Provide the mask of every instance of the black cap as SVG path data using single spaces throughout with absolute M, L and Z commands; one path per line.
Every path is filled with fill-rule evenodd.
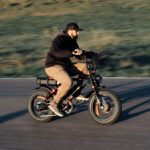
M 65 29 L 66 31 L 70 29 L 71 30 L 83 31 L 82 30 L 84 29 L 79 28 L 78 24 L 76 23 L 72 23 L 74 22 L 70 23 L 67 24 Z

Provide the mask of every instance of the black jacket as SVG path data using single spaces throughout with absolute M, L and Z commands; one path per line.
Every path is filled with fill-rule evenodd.
M 45 65 L 46 69 L 48 67 L 54 66 L 52 65 L 58 64 L 64 66 L 65 68 L 70 65 L 71 65 L 70 57 L 72 56 L 72 51 L 73 51 L 78 48 L 80 47 L 78 45 L 76 39 L 72 39 L 71 37 L 64 33 L 61 34 L 57 35 L 55 39 L 53 40 L 50 48 L 48 53 L 47 54 L 46 63 L 45 61 Z

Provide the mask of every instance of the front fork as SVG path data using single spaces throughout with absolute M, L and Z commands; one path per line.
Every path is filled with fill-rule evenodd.
M 103 103 L 105 102 L 104 98 L 101 94 L 100 96 L 100 90 L 104 88 L 105 88 L 105 86 L 102 86 L 98 87 L 94 87 L 94 95 L 96 96 L 98 105 L 101 107 L 103 107 Z

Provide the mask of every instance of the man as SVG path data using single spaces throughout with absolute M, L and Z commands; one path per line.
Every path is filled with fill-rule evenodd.
M 63 96 L 65 96 L 72 86 L 72 82 L 73 82 L 71 77 L 69 71 L 70 70 L 74 68 L 80 72 L 81 72 L 86 75 L 88 75 L 88 72 L 87 67 L 85 63 L 77 63 L 73 65 L 71 61 L 72 56 L 76 56 L 79 60 L 83 53 L 83 52 L 79 47 L 77 40 L 79 35 L 79 31 L 83 30 L 81 29 L 80 29 L 77 23 L 68 23 L 66 26 L 65 30 L 60 34 L 56 36 L 54 40 L 53 40 L 49 51 L 47 54 L 47 56 L 45 66 L 45 71 L 47 75 L 60 83 L 62 83 L 61 84 L 58 89 L 57 93 L 54 97 L 54 99 L 51 103 L 49 107 L 55 114 L 61 117 L 63 116 L 63 115 L 59 110 L 57 106 Z

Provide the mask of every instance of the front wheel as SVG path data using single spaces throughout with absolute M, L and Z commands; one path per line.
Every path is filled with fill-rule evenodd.
M 119 117 L 121 113 L 122 107 L 119 98 L 114 91 L 111 90 L 106 88 L 99 88 L 98 95 L 100 96 L 98 96 L 95 94 L 92 95 L 90 99 L 89 106 L 89 111 L 93 119 L 100 124 L 106 125 L 108 124 L 112 124 L 116 122 Z

